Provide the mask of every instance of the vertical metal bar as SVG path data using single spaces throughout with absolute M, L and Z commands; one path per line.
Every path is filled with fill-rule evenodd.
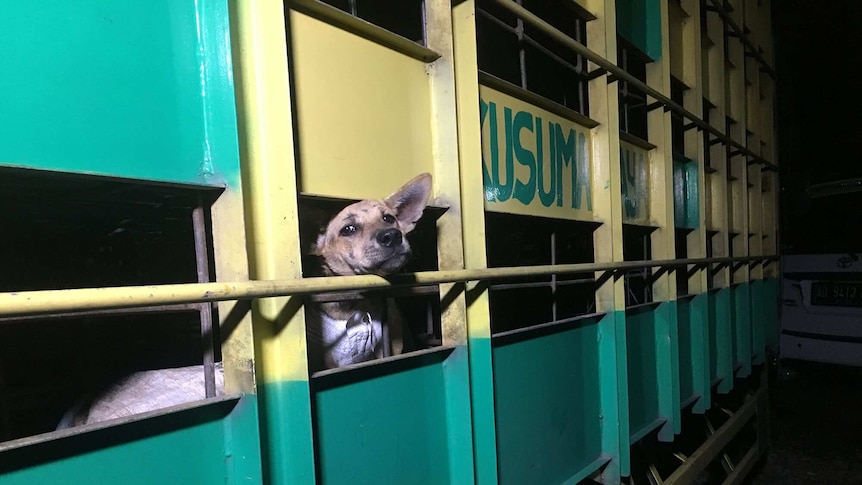
M 357 16 L 357 7 L 356 0 L 348 0 L 348 3 L 350 14 L 354 16 Z
M 200 323 L 203 357 L 205 392 L 206 397 L 214 397 L 216 393 L 214 369 L 214 349 L 212 304 L 208 302 L 200 303 Z M 204 217 L 204 207 L 201 199 L 199 197 L 198 204 L 192 211 L 192 216 L 197 277 L 199 283 L 209 283 L 209 267 L 207 250 L 206 225 Z
M 528 90 L 526 68 L 526 62 L 524 36 L 524 21 L 519 17 L 516 18 L 516 35 L 518 39 L 519 47 L 519 61 L 521 80 L 521 87 Z M 521 0 L 516 0 L 517 5 L 521 5 Z
M 553 321 L 557 321 L 558 317 L 557 313 L 557 274 L 555 273 L 551 275 L 552 307 L 552 317 Z M 551 265 L 557 265 L 556 250 L 556 232 L 552 232 L 550 240 L 551 260 Z

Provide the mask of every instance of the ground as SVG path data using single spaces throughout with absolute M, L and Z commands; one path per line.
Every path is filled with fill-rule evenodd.
M 766 458 L 749 478 L 748 485 L 824 485 L 829 484 L 862 485 L 862 369 L 800 362 L 785 362 L 782 366 L 779 378 L 771 383 L 771 448 Z

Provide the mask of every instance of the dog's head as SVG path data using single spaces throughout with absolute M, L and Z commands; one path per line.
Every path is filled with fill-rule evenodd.
M 432 177 L 426 173 L 416 177 L 385 199 L 360 201 L 345 208 L 332 219 L 311 249 L 311 254 L 322 258 L 325 272 L 330 275 L 377 274 L 385 275 L 397 272 L 407 263 L 411 250 L 405 235 L 412 231 L 422 215 L 431 193 Z

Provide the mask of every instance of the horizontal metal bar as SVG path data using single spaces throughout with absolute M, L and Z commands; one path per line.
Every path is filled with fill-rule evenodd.
M 733 470 L 722 484 L 723 485 L 738 485 L 742 483 L 752 470 L 757 463 L 757 461 L 761 454 L 760 451 L 759 444 L 755 443 L 745 454 L 741 460 L 736 464 Z
M 33 320 L 60 319 L 66 319 L 88 317 L 96 317 L 126 315 L 137 315 L 149 313 L 182 312 L 180 311 L 199 311 L 203 304 L 199 303 L 182 303 L 170 305 L 156 305 L 143 307 L 125 308 L 120 308 L 104 310 L 72 311 L 44 315 L 0 316 L 0 324 L 5 323 L 12 323 Z
M 775 165 L 760 156 L 695 115 L 679 104 L 621 68 L 554 27 L 528 10 L 511 0 L 492 0 L 497 4 L 501 6 L 556 40 L 576 53 L 588 59 L 617 78 L 626 82 L 666 105 L 668 109 L 677 112 L 704 130 L 721 139 L 724 143 L 744 151 L 747 155 L 756 159 L 761 163 L 768 166 Z
M 774 79 L 776 76 L 775 72 L 765 59 L 750 40 L 746 34 L 733 19 L 729 12 L 722 6 L 719 0 L 707 0 L 710 5 L 707 6 L 707 9 L 718 13 L 730 28 L 740 39 L 745 47 L 758 62 L 761 66 L 761 69 L 768 73 Z
M 352 301 L 368 298 L 372 292 L 364 291 L 349 291 L 347 292 L 335 292 L 307 295 L 307 301 L 318 303 Z M 430 285 L 430 286 L 399 288 L 386 291 L 386 298 L 398 298 L 419 296 L 436 295 L 439 291 L 439 285 Z
M 318 0 L 288 0 L 287 5 L 296 10 L 351 32 L 359 36 L 385 46 L 415 59 L 425 62 L 432 62 L 440 58 L 440 54 L 418 43 L 336 8 Z
M 0 443 L 0 454 L 17 449 L 36 445 L 95 431 L 143 421 L 165 415 L 198 409 L 207 409 L 223 416 L 228 414 L 240 400 L 240 396 L 232 395 L 228 396 L 220 396 L 181 404 L 113 419 L 35 435 Z
M 487 288 L 492 291 L 514 290 L 532 288 L 549 288 L 565 286 L 591 284 L 595 284 L 596 280 L 595 278 L 582 278 L 584 279 L 566 280 L 559 280 L 554 283 L 550 281 L 544 281 L 524 283 L 516 283 L 491 285 Z
M 86 311 L 119 308 L 146 307 L 154 305 L 238 300 L 319 293 L 408 287 L 520 277 L 591 272 L 624 271 L 647 268 L 674 268 L 692 265 L 724 264 L 756 260 L 775 260 L 777 256 L 743 257 L 589 263 L 435 271 L 395 275 L 385 278 L 374 275 L 319 277 L 292 280 L 263 280 L 231 282 L 198 283 L 34 291 L 0 293 L 0 316 L 46 314 L 75 311 Z
M 757 404 L 763 390 L 762 388 L 738 410 L 734 416 L 729 419 L 702 445 L 676 470 L 664 481 L 664 485 L 672 485 L 690 483 L 709 465 L 738 433 L 742 428 L 755 414 Z

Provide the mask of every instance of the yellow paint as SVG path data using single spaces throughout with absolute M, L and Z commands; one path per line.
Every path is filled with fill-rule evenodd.
M 237 63 L 237 96 L 240 132 L 241 162 L 247 210 L 250 268 L 251 278 L 264 280 L 301 278 L 301 265 L 298 226 L 293 137 L 284 18 L 284 5 L 279 1 L 236 2 L 234 33 Z M 293 297 L 259 299 L 253 307 L 255 337 L 258 342 L 258 372 L 262 373 L 262 382 L 305 381 L 308 375 L 306 356 L 305 329 L 302 307 L 290 304 Z M 296 312 L 286 310 L 296 307 Z
M 458 48 L 454 54 L 457 96 L 460 172 L 462 190 L 461 205 L 465 268 L 486 268 L 485 222 L 482 173 L 481 168 L 482 147 L 479 114 L 475 107 L 479 105 L 479 97 L 475 19 L 475 4 L 471 0 L 452 7 L 453 36 Z M 489 338 L 491 334 L 488 291 L 477 289 L 476 283 L 469 283 L 467 287 L 470 303 L 467 308 L 468 338 Z
M 217 281 L 244 281 L 248 279 L 248 263 L 241 188 L 232 186 L 218 198 L 212 208 L 212 233 Z M 236 306 L 235 301 L 224 301 L 218 303 L 220 325 L 224 326 L 229 315 L 231 314 L 230 332 L 222 331 L 222 351 L 225 373 L 225 386 L 228 393 L 255 392 L 254 360 L 254 347 L 251 314 L 247 313 L 240 316 L 240 321 L 236 321 L 236 315 L 231 315 Z
M 591 193 L 593 195 L 590 129 L 560 116 L 488 87 L 480 86 L 480 93 L 483 109 L 487 106 L 487 112 L 481 121 L 482 133 L 482 155 L 484 167 L 492 178 L 496 177 L 500 184 L 511 185 L 510 194 L 501 195 L 486 183 L 485 207 L 489 211 L 587 221 L 593 221 Z M 555 140 L 557 130 L 568 140 L 575 144 L 573 160 L 567 165 L 559 160 L 560 151 Z M 507 134 L 507 114 L 513 119 L 521 113 L 528 113 L 532 129 L 514 124 L 517 133 Z M 525 190 L 531 200 L 527 203 L 517 197 L 518 184 L 530 185 L 532 190 Z M 580 197 L 573 197 L 573 177 L 586 182 L 586 186 L 577 191 Z M 552 195 L 552 203 L 543 202 L 540 192 Z M 513 175 L 508 172 L 507 159 L 510 155 L 513 160 Z M 527 154 L 523 157 L 518 156 L 518 143 Z M 492 161 L 496 158 L 498 165 L 496 176 Z M 552 184 L 552 179 L 557 181 L 556 188 Z M 540 135 L 542 139 L 541 145 L 537 144 Z M 541 134 L 537 125 L 541 121 Z M 509 148 L 515 152 L 507 154 Z
M 623 196 L 623 208 L 622 213 L 624 222 L 643 225 L 651 225 L 650 213 L 651 189 L 650 178 L 651 152 L 627 142 L 620 140 L 621 172 L 621 185 Z
M 430 83 L 425 63 L 296 11 L 290 12 L 299 139 L 300 173 L 300 189 L 307 193 L 350 198 L 376 198 L 387 195 L 401 184 L 422 172 L 433 172 Z M 290 130 L 281 134 L 285 139 L 290 138 Z

